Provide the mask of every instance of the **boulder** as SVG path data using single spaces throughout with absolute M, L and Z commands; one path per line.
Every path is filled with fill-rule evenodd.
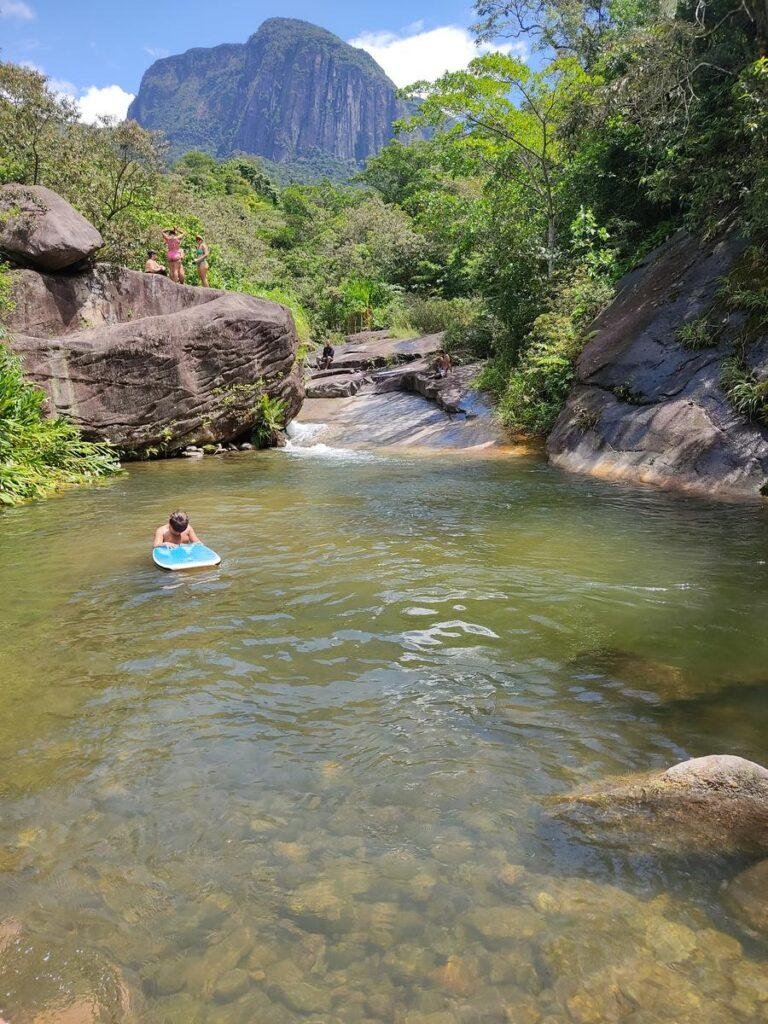
M 312 378 L 306 388 L 306 394 L 308 398 L 334 398 L 351 397 L 359 391 L 366 379 L 364 373 L 346 372 L 341 372 L 335 374 Z
M 741 873 L 727 886 L 725 895 L 726 903 L 745 930 L 755 937 L 768 938 L 768 859 L 764 859 Z
M 49 271 L 61 271 L 85 260 L 104 244 L 99 232 L 63 198 L 45 187 L 9 184 L 0 187 L 0 251 L 15 262 Z
M 285 400 L 288 418 L 297 413 L 304 395 L 297 355 L 298 341 L 290 311 L 273 302 L 237 293 L 178 285 L 163 277 L 98 265 L 78 273 L 51 275 L 24 269 L 12 272 L 14 307 L 9 323 L 12 348 L 20 355 L 27 376 L 46 390 L 51 410 L 78 424 L 87 439 L 107 439 L 129 454 L 179 451 L 190 445 L 236 441 L 251 430 L 257 420 L 256 405 L 261 394 Z
M 733 853 L 768 854 L 768 769 L 740 757 L 728 755 L 712 755 L 685 761 L 666 770 L 616 778 L 582 788 L 556 800 L 552 816 L 589 830 L 591 835 L 596 827 L 605 830 L 615 843 L 631 847 L 646 844 L 654 848 L 693 853 Z
M 621 281 L 615 301 L 592 324 L 590 339 L 577 363 L 577 382 L 548 440 L 549 459 L 564 469 L 632 483 L 647 483 L 697 494 L 757 498 L 768 477 L 768 430 L 735 411 L 721 387 L 723 364 L 739 346 L 744 327 L 744 313 L 729 311 L 721 304 L 721 287 L 728 274 L 739 264 L 747 242 L 729 234 L 707 245 L 681 230 Z M 680 329 L 697 322 L 708 324 L 712 345 L 691 349 L 681 341 Z M 768 374 L 768 338 L 753 338 L 747 361 L 760 378 Z

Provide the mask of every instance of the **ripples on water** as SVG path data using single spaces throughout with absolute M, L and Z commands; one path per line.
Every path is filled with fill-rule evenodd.
M 0 782 L 0 1012 L 13 1024 L 58 1021 L 53 1006 L 87 1018 L 88 1006 L 103 1006 L 105 1020 L 231 1024 L 308 1021 L 449 1024 L 456 1022 L 736 1022 L 766 1020 L 765 949 L 747 937 L 722 904 L 719 885 L 741 865 L 653 858 L 612 849 L 593 837 L 554 830 L 545 819 L 546 799 L 584 781 L 719 750 L 767 760 L 765 695 L 768 529 L 759 508 L 714 506 L 563 477 L 536 460 L 400 459 L 378 456 L 356 461 L 312 457 L 260 456 L 136 466 L 115 484 L 6 513 L 2 519 Z M 152 528 L 175 506 L 188 507 L 199 534 L 225 557 L 222 569 L 175 577 L 157 572 L 148 558 Z

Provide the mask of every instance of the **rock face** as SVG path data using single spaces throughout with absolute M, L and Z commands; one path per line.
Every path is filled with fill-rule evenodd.
M 745 318 L 741 313 L 728 313 L 718 305 L 719 288 L 746 248 L 742 240 L 728 237 L 708 247 L 681 231 L 626 277 L 613 304 L 594 322 L 594 336 L 578 360 L 576 385 L 547 442 L 551 461 L 565 469 L 613 479 L 653 484 L 698 493 L 756 497 L 768 478 L 768 431 L 735 412 L 719 384 L 724 360 L 731 355 Z M 711 322 L 712 347 L 686 348 L 678 336 L 681 328 L 703 318 Z M 768 338 L 755 338 L 746 355 L 750 368 L 761 378 L 768 375 Z
M 99 265 L 84 272 L 57 276 L 22 269 L 13 273 L 14 308 L 9 325 L 14 350 L 20 355 L 27 376 L 46 390 L 52 409 L 80 425 L 86 438 L 109 440 L 132 455 L 153 450 L 176 451 L 193 442 L 230 441 L 248 432 L 257 420 L 256 404 L 261 394 L 285 399 L 289 417 L 299 409 L 304 392 L 295 360 L 298 343 L 290 311 L 276 303 L 240 294 L 178 285 L 163 277 Z
M 9 185 L 0 186 L 0 252 L 14 261 L 49 271 L 59 271 L 84 261 L 103 245 L 102 236 L 86 219 L 57 194 L 42 186 Z
M 653 847 L 693 853 L 768 853 L 768 769 L 739 757 L 728 755 L 712 755 L 683 762 L 665 771 L 625 777 L 586 787 L 559 799 L 555 815 L 579 825 L 607 829 L 615 841 L 634 846 L 647 839 Z
M 144 74 L 138 94 L 127 114 L 147 128 L 163 130 L 176 154 L 199 148 L 220 157 L 243 151 L 281 162 L 322 154 L 340 161 L 359 163 L 378 152 L 392 136 L 392 122 L 407 112 L 406 105 L 397 99 L 394 85 L 370 55 L 349 45 L 328 31 L 295 19 L 271 18 L 244 44 L 227 44 L 208 49 L 195 49 L 156 61 Z

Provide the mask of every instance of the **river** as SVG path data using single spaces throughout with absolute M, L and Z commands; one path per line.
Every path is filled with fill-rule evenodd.
M 323 450 L 134 465 L 114 483 L 4 512 L 0 521 L 0 760 L 0 1014 L 13 1024 L 94 1019 L 172 1024 L 292 1024 L 299 1021 L 416 1024 L 608 1022 L 725 1024 L 766 1019 L 765 948 L 747 938 L 722 902 L 720 885 L 742 864 L 664 859 L 608 848 L 594 837 L 553 829 L 546 816 L 549 797 L 608 774 L 664 766 L 694 755 L 723 751 L 768 761 L 768 519 L 763 508 L 709 503 L 562 475 L 537 457 L 409 456 Z M 224 556 L 221 568 L 178 576 L 162 574 L 149 561 L 151 531 L 176 507 L 186 508 L 199 535 Z

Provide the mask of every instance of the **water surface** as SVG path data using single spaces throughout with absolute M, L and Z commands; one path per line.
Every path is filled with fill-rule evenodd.
M 668 765 L 689 756 L 722 751 L 768 762 L 768 519 L 761 508 L 706 503 L 564 476 L 535 458 L 408 458 L 326 452 L 324 458 L 277 453 L 138 465 L 113 484 L 7 512 L 0 521 L 0 950 L 0 1014 L 13 1024 L 59 1021 L 54 1008 L 108 1021 L 292 1024 L 301 1021 L 436 1024 L 472 1022 L 745 1022 L 766 1020 L 765 948 L 745 935 L 722 901 L 721 884 L 743 864 L 652 857 L 616 850 L 595 837 L 557 831 L 547 822 L 547 798 L 608 774 Z M 155 570 L 148 555 L 152 529 L 176 507 L 186 507 L 201 538 L 224 556 L 222 568 L 175 577 Z

